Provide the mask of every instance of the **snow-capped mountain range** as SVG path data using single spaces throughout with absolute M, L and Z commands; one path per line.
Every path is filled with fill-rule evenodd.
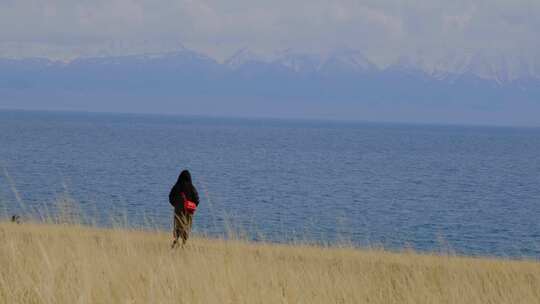
M 404 112 L 416 107 L 420 112 L 428 106 L 437 111 L 451 105 L 457 114 L 470 109 L 482 111 L 487 108 L 502 113 L 518 104 L 533 106 L 535 110 L 524 110 L 527 114 L 537 111 L 540 118 L 540 64 L 515 57 L 493 54 L 445 55 L 438 59 L 422 60 L 402 57 L 391 65 L 378 66 L 357 50 L 346 49 L 324 54 L 304 53 L 287 50 L 264 56 L 247 49 L 241 49 L 222 62 L 204 54 L 185 48 L 172 52 L 135 55 L 80 58 L 66 62 L 35 58 L 19 59 L 0 59 L 0 107 L 37 107 L 41 98 L 48 98 L 48 104 L 58 104 L 58 108 L 89 109 L 85 103 L 101 103 L 101 108 L 108 109 L 117 105 L 107 100 L 113 97 L 139 101 L 141 111 L 178 106 L 179 110 L 191 109 L 195 112 L 207 112 L 207 109 L 221 109 L 216 115 L 234 108 L 253 112 L 262 107 L 270 107 L 268 111 L 274 111 L 278 103 L 286 111 L 306 112 L 306 106 L 325 114 L 340 107 L 346 115 L 350 114 L 347 109 L 362 105 L 366 111 L 376 106 L 386 111 L 397 106 L 402 107 Z M 192 109 L 195 100 L 206 105 L 198 111 Z M 127 110 L 118 105 L 118 111 Z
M 428 61 L 406 57 L 401 57 L 393 63 L 384 67 L 378 66 L 367 58 L 362 51 L 347 49 L 324 54 L 309 54 L 296 52 L 289 50 L 278 52 L 269 56 L 260 55 L 244 47 L 224 61 L 224 65 L 233 69 L 239 69 L 246 65 L 259 64 L 271 64 L 284 66 L 295 72 L 302 73 L 317 72 L 327 69 L 339 71 L 358 72 L 381 72 L 387 70 L 409 70 L 424 73 L 428 76 L 441 80 L 454 78 L 460 75 L 472 75 L 481 79 L 492 80 L 499 84 L 507 83 L 521 79 L 540 79 L 540 63 L 531 62 L 521 57 L 515 56 L 506 56 L 502 54 L 481 52 L 460 54 L 450 53 Z
M 0 59 L 2 65 L 18 66 L 22 69 L 35 65 L 74 67 L 81 65 L 109 66 L 132 64 L 138 65 L 153 64 L 173 65 L 184 64 L 203 64 L 219 66 L 223 69 L 238 70 L 250 66 L 251 68 L 265 66 L 283 67 L 293 73 L 378 73 L 397 70 L 421 73 L 438 80 L 453 79 L 462 75 L 468 75 L 495 82 L 500 85 L 522 79 L 540 79 L 540 62 L 531 62 L 517 56 L 507 56 L 495 53 L 478 53 L 461 54 L 451 53 L 429 61 L 407 57 L 402 57 L 391 64 L 381 67 L 370 61 L 360 50 L 346 49 L 323 54 L 296 52 L 290 49 L 273 53 L 269 55 L 261 55 L 246 48 L 240 49 L 221 63 L 216 60 L 204 54 L 182 47 L 173 52 L 118 56 L 82 57 L 67 62 L 53 61 L 42 58 Z

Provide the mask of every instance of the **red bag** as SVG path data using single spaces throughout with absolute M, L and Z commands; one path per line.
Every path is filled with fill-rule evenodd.
M 196 210 L 197 206 L 195 203 L 187 199 L 186 195 L 183 192 L 181 193 L 184 201 L 184 210 L 189 214 L 194 214 Z

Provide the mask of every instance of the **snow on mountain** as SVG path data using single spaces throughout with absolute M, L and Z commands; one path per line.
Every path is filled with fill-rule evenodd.
M 400 57 L 395 63 L 391 65 L 391 69 L 410 70 L 410 71 L 419 70 L 431 77 L 438 80 L 443 80 L 452 82 L 462 76 L 473 76 L 485 80 L 492 81 L 498 85 L 504 85 L 522 79 L 540 79 L 538 71 L 533 62 L 521 56 L 511 56 L 503 54 L 499 52 L 489 51 L 471 53 L 454 51 L 428 60 L 417 57 Z
M 429 76 L 431 76 L 432 71 L 426 68 L 421 61 L 412 58 L 407 56 L 401 56 L 393 63 L 387 66 L 384 70 L 384 72 L 389 73 L 397 73 L 412 74 L 423 73 Z
M 276 52 L 271 60 L 264 60 L 250 52 L 246 52 L 246 50 L 242 50 L 237 53 L 227 61 L 228 66 L 233 63 L 237 66 L 247 62 L 254 62 L 252 61 L 264 62 L 285 67 L 290 70 L 296 73 L 341 72 L 364 72 L 377 70 L 377 67 L 364 56 L 361 51 L 355 50 L 342 50 L 326 54 L 303 53 L 287 49 L 287 50 Z
M 287 50 L 276 53 L 273 63 L 284 66 L 293 71 L 299 73 L 307 73 L 314 72 L 318 71 L 323 63 L 323 58 L 321 55 L 300 53 L 290 50 Z
M 467 56 L 463 56 L 454 52 L 452 52 L 437 59 L 433 64 L 429 65 L 424 64 L 423 69 L 428 74 L 432 77 L 438 80 L 447 80 L 451 81 L 455 80 L 456 76 L 463 74 L 467 71 L 469 63 L 469 59 Z
M 278 53 L 275 57 L 266 59 L 246 49 L 240 50 L 222 64 L 208 56 L 188 49 L 181 49 L 175 52 L 109 57 L 82 58 L 66 63 L 40 59 L 0 60 L 0 96 L 7 100 L 17 98 L 14 102 L 40 107 L 43 100 L 61 108 L 67 104 L 72 109 L 88 109 L 87 105 L 97 104 L 101 110 L 116 109 L 112 100 L 126 100 L 123 109 L 139 107 L 144 110 L 167 109 L 175 108 L 180 111 L 199 105 L 202 113 L 208 109 L 252 109 L 263 107 L 267 109 L 282 108 L 316 108 L 322 106 L 331 111 L 335 105 L 343 107 L 345 113 L 352 107 L 360 106 L 369 110 L 373 105 L 389 110 L 396 106 L 423 112 L 429 106 L 437 113 L 449 107 L 455 107 L 457 112 L 482 109 L 495 109 L 499 114 L 501 103 L 511 110 L 518 104 L 530 106 L 523 113 L 538 113 L 540 97 L 540 79 L 522 79 L 520 75 L 537 75 L 539 64 L 513 58 L 451 54 L 429 61 L 422 57 L 412 58 L 403 57 L 388 68 L 380 69 L 359 51 L 343 50 L 321 55 L 287 51 Z
M 67 65 L 85 65 L 108 66 L 114 66 L 130 64 L 144 65 L 161 63 L 173 65 L 198 63 L 217 64 L 217 62 L 212 58 L 202 53 L 188 49 L 182 46 L 173 51 L 157 53 L 147 53 L 118 56 L 81 57 L 68 62 Z
M 475 53 L 470 59 L 465 72 L 480 77 L 478 78 L 493 80 L 498 84 L 506 83 L 509 79 L 508 74 L 506 70 L 506 63 L 503 58 L 499 57 L 490 56 L 490 58 L 484 54 L 480 53 Z
M 73 77 L 68 75 L 86 75 L 89 71 L 95 74 L 95 79 L 102 74 L 119 79 L 142 77 L 146 74 L 157 80 L 162 75 L 168 82 L 180 77 L 208 77 L 212 79 L 226 75 L 225 79 L 233 77 L 228 74 L 231 70 L 239 72 L 235 76 L 242 75 L 243 79 L 286 79 L 300 75 L 325 76 L 320 79 L 348 79 L 353 83 L 358 80 L 358 75 L 366 76 L 374 81 L 383 73 L 387 80 L 398 79 L 409 79 L 412 83 L 436 80 L 443 84 L 451 84 L 458 80 L 470 81 L 470 77 L 490 82 L 499 86 L 510 85 L 515 82 L 532 84 L 540 82 L 540 60 L 535 62 L 520 56 L 509 56 L 494 51 L 486 52 L 468 53 L 457 50 L 430 59 L 420 56 L 401 57 L 382 71 L 359 50 L 345 49 L 323 54 L 297 52 L 289 49 L 264 57 L 246 48 L 239 50 L 221 64 L 205 54 L 182 47 L 168 53 L 148 53 L 137 55 L 95 57 L 91 58 L 79 58 L 66 63 L 44 59 L 0 59 L 0 74 L 4 75 L 6 86 L 16 74 L 20 78 L 31 78 L 31 71 L 47 72 L 54 70 L 58 77 L 66 77 L 70 82 Z
M 476 77 L 480 79 L 492 81 L 499 85 L 510 83 L 522 79 L 540 79 L 540 64 L 519 56 L 509 56 L 495 51 L 470 53 L 462 50 L 452 50 L 439 56 L 428 58 L 421 56 L 402 56 L 383 70 L 388 71 L 398 70 L 402 73 L 423 73 L 428 77 L 438 80 L 453 82 L 463 76 L 467 75 Z M 245 48 L 238 51 L 223 63 L 227 66 L 236 69 L 248 64 L 255 63 L 269 64 L 284 67 L 293 72 L 303 74 L 318 73 L 326 75 L 333 75 L 357 73 L 375 73 L 381 70 L 359 50 L 349 49 L 344 49 L 324 54 L 298 52 L 290 49 L 275 53 L 272 57 L 266 58 Z
M 259 55 L 252 51 L 247 48 L 243 48 L 234 53 L 234 54 L 224 61 L 225 65 L 233 69 L 237 69 L 242 66 L 249 63 L 260 62 L 267 63 L 268 60 Z
M 342 50 L 330 54 L 326 58 L 322 68 L 330 69 L 336 72 L 373 72 L 377 70 L 376 65 L 371 62 L 361 51 L 355 50 Z

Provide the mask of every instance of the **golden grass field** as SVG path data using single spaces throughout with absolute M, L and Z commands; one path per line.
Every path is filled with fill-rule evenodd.
M 36 224 L 28 223 L 18 224 L 3 222 L 0 226 L 0 303 L 464 303 L 540 303 L 540 263 L 533 261 L 517 261 L 483 258 L 472 258 L 430 255 L 411 252 L 394 253 L 375 249 L 327 248 L 304 245 L 285 245 L 254 243 L 236 240 L 193 238 L 184 249 L 169 249 L 171 238 L 169 233 L 120 229 L 103 229 L 71 225 Z

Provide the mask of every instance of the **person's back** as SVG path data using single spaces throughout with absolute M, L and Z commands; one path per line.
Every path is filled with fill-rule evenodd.
M 196 188 L 193 186 L 190 172 L 187 170 L 183 170 L 174 186 L 172 188 L 169 194 L 169 202 L 174 208 L 174 223 L 173 234 L 174 238 L 172 246 L 174 248 L 181 236 L 183 245 L 185 244 L 189 236 L 191 230 L 193 219 L 193 210 L 187 210 L 185 205 L 186 201 L 193 202 L 197 207 L 199 204 L 199 197 Z

